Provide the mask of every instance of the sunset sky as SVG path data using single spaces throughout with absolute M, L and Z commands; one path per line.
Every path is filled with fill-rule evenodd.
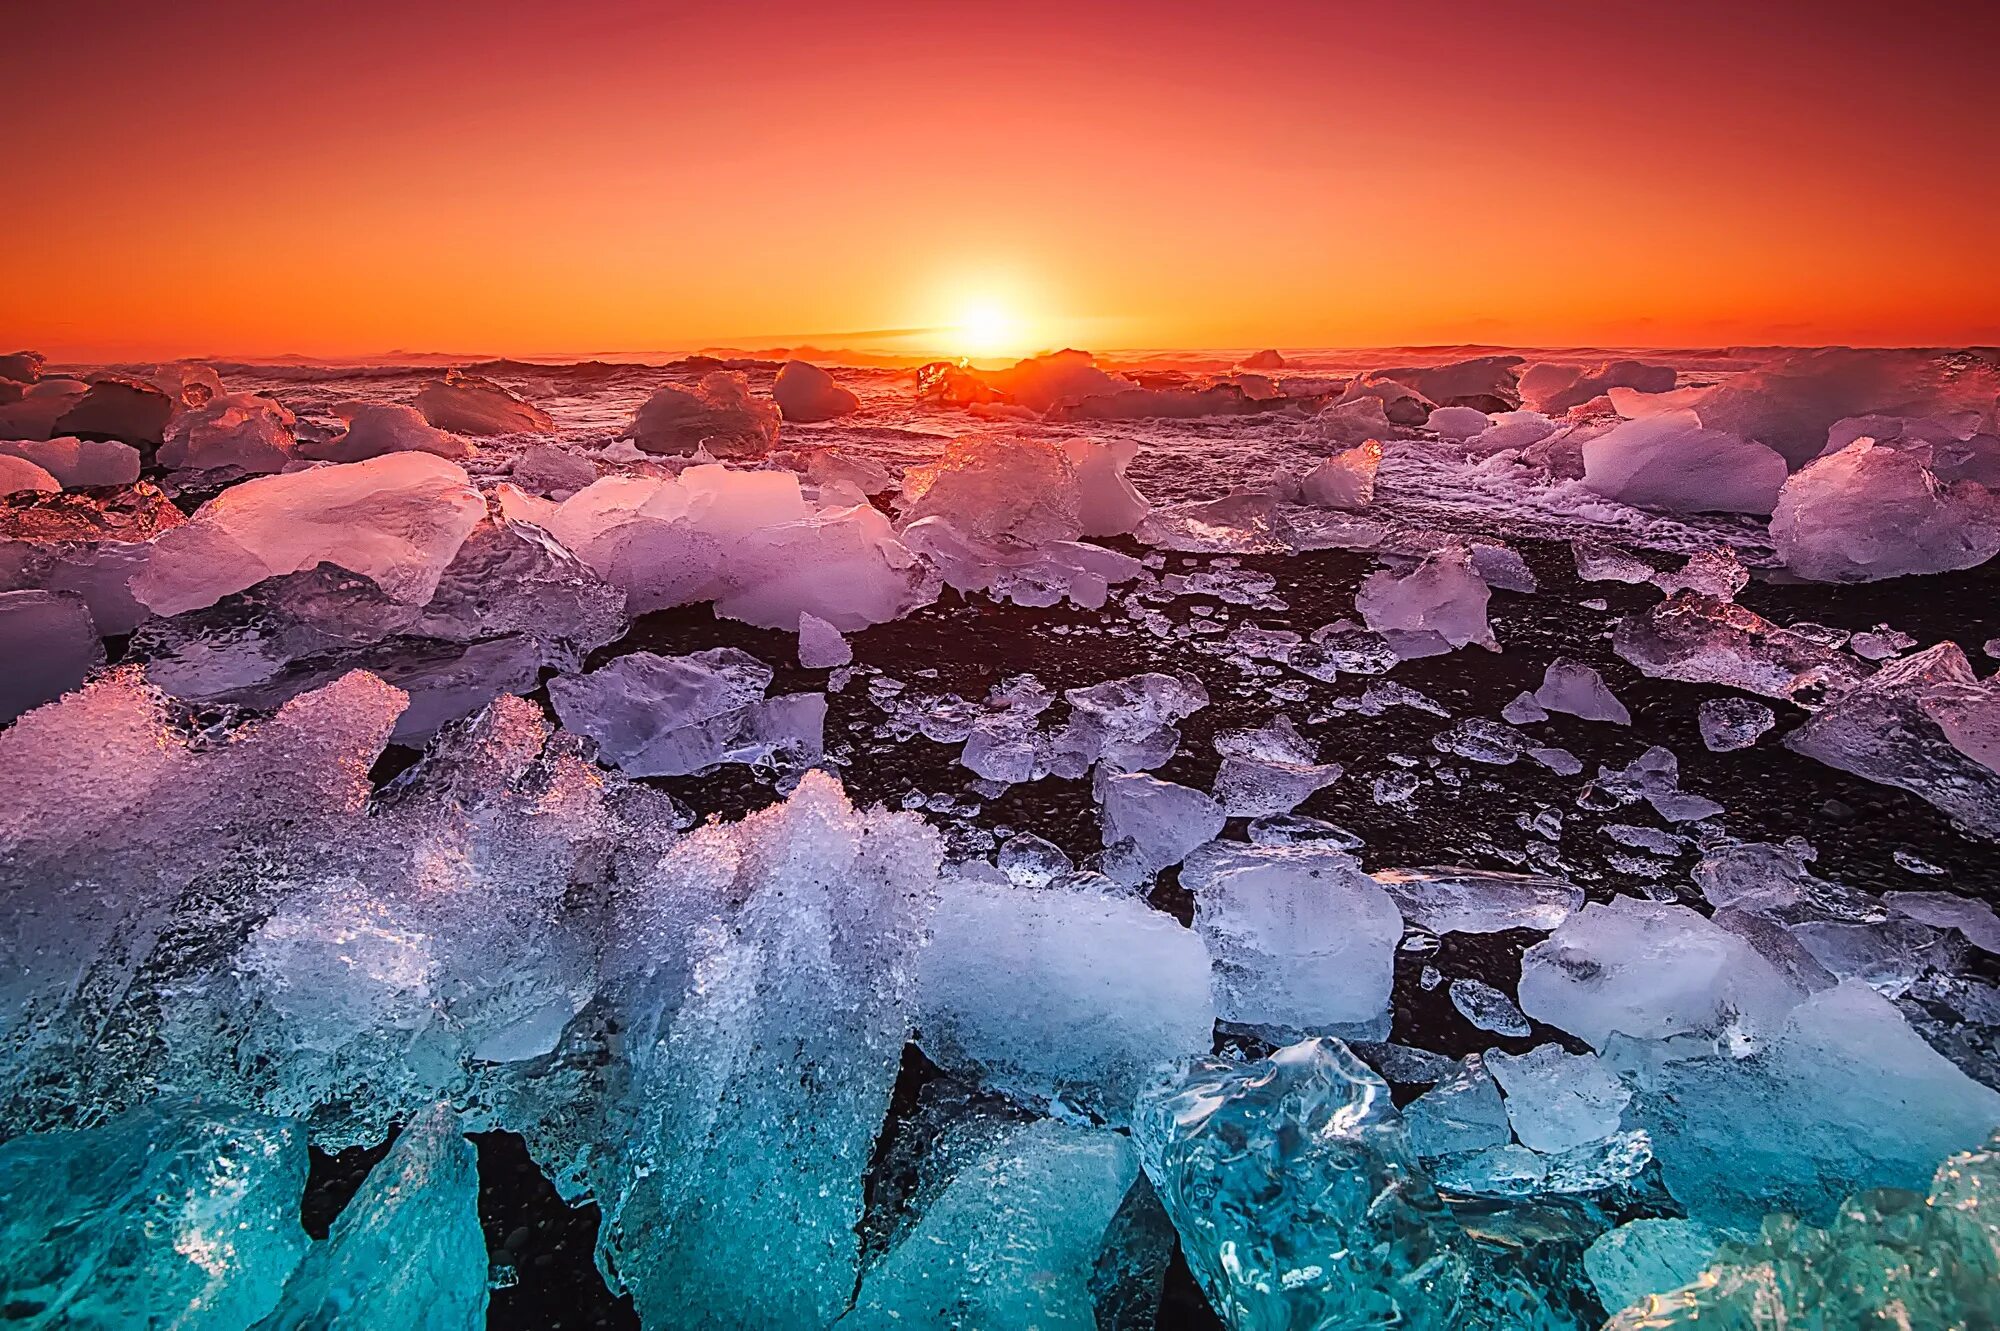
M 362 356 L 398 349 L 542 356 L 780 343 L 1009 352 L 1066 344 L 1099 347 L 1355 346 L 1478 341 L 1529 345 L 2000 342 L 2000 5 L 1911 3 L 1269 4 L 585 4 L 191 3 L 176 5 L 41 4 L 0 19 L 0 112 L 10 163 L 0 226 L 0 340 L 75 359 L 278 354 Z

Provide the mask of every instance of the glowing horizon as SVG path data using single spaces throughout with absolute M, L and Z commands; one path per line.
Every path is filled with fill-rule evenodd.
M 2000 265 L 1989 258 L 2000 204 L 2000 112 L 1982 61 L 2000 34 L 2000 12 L 1919 2 L 1886 21 L 1875 7 L 1787 0 L 1751 12 L 1712 0 L 1656 11 L 1541 3 L 1503 16 L 1463 0 L 1385 12 L 1282 1 L 1249 24 L 1191 4 L 1022 5 L 950 18 L 892 3 L 766 5 L 755 16 L 613 4 L 557 16 L 521 2 L 485 6 L 476 25 L 451 8 L 363 0 L 338 12 L 276 13 L 235 0 L 203 0 L 168 13 L 89 3 L 23 14 L 0 45 L 0 98 L 17 145 L 14 191 L 0 225 L 0 337 L 70 361 L 291 354 L 350 359 L 407 351 L 541 357 L 601 347 L 660 351 L 822 340 L 783 329 L 876 330 L 828 350 L 883 350 L 1006 359 L 1047 348 L 1325 348 L 1464 344 L 1635 347 L 1765 344 L 1958 345 L 2000 342 Z

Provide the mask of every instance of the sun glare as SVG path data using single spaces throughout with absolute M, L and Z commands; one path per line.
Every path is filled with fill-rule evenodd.
M 965 306 L 951 330 L 951 338 L 958 353 L 969 356 L 986 357 L 1020 353 L 1023 336 L 1023 324 L 1011 311 L 996 302 L 981 301 Z

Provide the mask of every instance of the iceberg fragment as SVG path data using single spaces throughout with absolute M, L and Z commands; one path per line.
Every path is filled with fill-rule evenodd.
M 663 384 L 637 409 L 627 433 L 637 448 L 651 454 L 692 454 L 703 450 L 712 458 L 758 458 L 768 452 L 778 440 L 781 410 L 775 403 L 753 397 L 746 379 L 740 374 L 718 371 L 707 374 L 691 388 Z
M 785 421 L 808 423 L 820 422 L 851 414 L 858 409 L 859 401 L 853 392 L 836 382 L 831 374 L 812 363 L 788 359 L 779 369 L 772 386 L 772 397 Z
M 483 437 L 519 433 L 552 431 L 554 422 L 548 413 L 487 378 L 452 367 L 442 379 L 426 382 L 417 393 L 414 405 L 431 427 L 454 434 Z

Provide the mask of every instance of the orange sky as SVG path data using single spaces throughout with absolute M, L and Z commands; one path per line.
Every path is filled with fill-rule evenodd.
M 431 5 L 417 1 L 296 6 L 191 2 L 173 6 L 68 4 L 0 20 L 0 116 L 9 149 L 0 231 L 0 339 L 70 358 L 277 354 L 364 355 L 400 348 L 527 355 L 802 340 L 833 346 L 949 344 L 976 307 L 1020 345 L 1286 347 L 1481 341 L 1548 345 L 2000 341 L 2000 5 L 1909 3 L 1433 4 L 1059 4 Z M 898 342 L 881 330 L 945 328 Z

